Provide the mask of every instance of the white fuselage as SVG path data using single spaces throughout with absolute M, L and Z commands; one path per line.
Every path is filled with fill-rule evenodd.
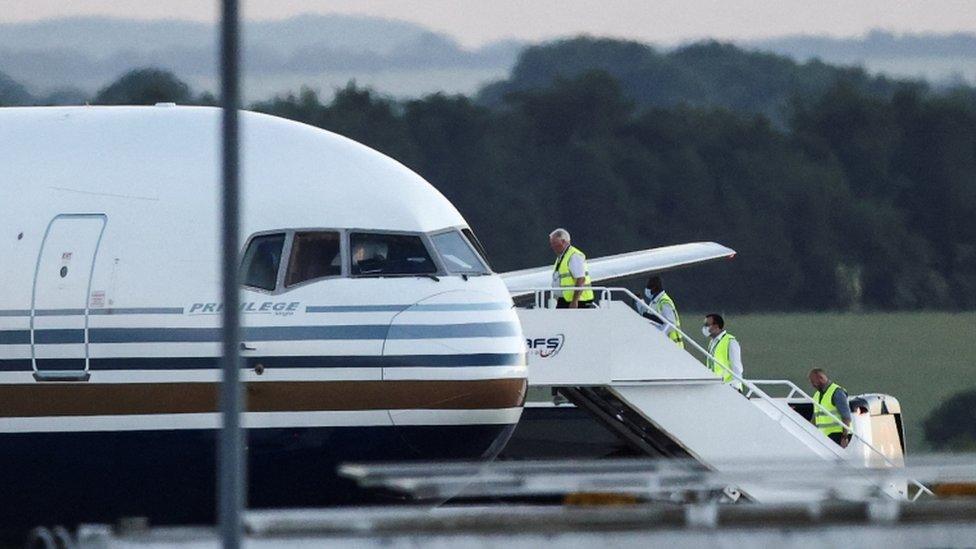
M 263 430 L 359 430 L 365 447 L 349 448 L 349 458 L 378 459 L 477 457 L 497 450 L 520 417 L 526 375 L 523 337 L 507 288 L 495 273 L 458 274 L 447 251 L 433 244 L 432 236 L 452 232 L 457 242 L 472 244 L 459 231 L 467 225 L 451 203 L 412 171 L 371 149 L 319 129 L 263 115 L 242 112 L 242 243 L 270 234 L 266 257 L 277 261 L 265 287 L 245 286 L 241 295 L 248 407 L 243 421 L 253 434 Z M 0 436 L 46 433 L 82 441 L 85 434 L 211 431 L 219 426 L 216 402 L 220 347 L 218 109 L 162 107 L 0 109 L 0 182 L 2 189 L 0 292 Z M 388 272 L 357 267 L 353 240 L 364 234 L 421 242 L 431 257 L 406 256 Z M 299 234 L 334 237 L 338 251 L 330 274 L 290 283 Z M 327 444 L 329 460 L 344 460 L 343 449 Z M 378 257 L 392 260 L 395 242 Z

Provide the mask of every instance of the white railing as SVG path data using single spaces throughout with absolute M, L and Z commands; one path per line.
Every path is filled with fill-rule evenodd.
M 807 430 L 808 422 L 793 410 L 788 413 L 781 408 L 780 403 L 761 389 L 758 385 L 784 385 L 792 389 L 787 398 L 793 398 L 798 394 L 802 400 L 809 402 L 814 408 L 814 413 L 819 411 L 835 422 L 877 456 L 889 467 L 895 468 L 899 467 L 882 452 L 844 423 L 832 413 L 789 380 L 747 380 L 720 362 L 711 354 L 677 326 L 660 315 L 656 315 L 657 319 L 682 335 L 683 339 L 706 358 L 706 363 L 711 362 L 717 364 L 747 391 L 743 394 L 748 398 L 755 396 L 767 403 L 780 413 L 779 421 L 785 418 L 798 427 L 800 431 L 807 434 L 832 454 L 837 455 L 835 444 L 827 437 L 819 436 Z M 600 303 L 609 303 L 614 293 L 622 294 L 633 301 L 636 310 L 644 309 L 653 312 L 641 299 L 627 288 L 617 287 L 594 287 L 553 287 L 524 289 L 534 293 L 534 303 L 536 308 L 547 308 L 551 300 L 545 296 L 551 294 L 579 290 L 590 290 L 599 295 L 598 308 Z M 916 501 L 922 494 L 934 495 L 929 489 L 917 480 L 910 479 L 911 484 L 918 489 L 910 501 Z
M 595 300 L 599 303 L 607 302 L 611 300 L 611 292 L 615 289 L 608 287 L 591 287 L 593 286 L 577 287 L 561 287 L 557 288 L 553 287 L 525 289 L 524 292 L 533 292 L 534 296 L 534 308 L 547 308 L 551 299 L 566 291 L 588 290 L 593 291 L 595 295 L 599 293 L 599 299 Z

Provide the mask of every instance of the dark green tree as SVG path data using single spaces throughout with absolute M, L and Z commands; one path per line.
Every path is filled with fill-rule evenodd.
M 838 82 L 847 82 L 856 89 L 877 97 L 889 98 L 902 84 L 880 77 L 870 76 L 861 69 L 831 66 L 815 60 L 803 63 L 775 54 L 745 50 L 731 44 L 708 41 L 683 46 L 668 52 L 661 52 L 646 44 L 602 38 L 578 37 L 526 48 L 520 55 L 509 79 L 486 86 L 479 94 L 479 100 L 489 106 L 500 106 L 507 93 L 548 88 L 557 80 L 574 78 L 589 71 L 598 70 L 606 72 L 615 78 L 626 95 L 640 108 L 671 107 L 682 104 L 708 108 L 721 107 L 747 114 L 762 114 L 781 127 L 787 124 L 791 99 L 798 96 L 808 100 L 816 99 Z
M 24 86 L 14 80 L 4 73 L 0 72 L 0 106 L 20 106 L 33 104 L 34 99 Z
M 976 107 L 969 92 L 954 90 L 943 95 L 915 84 L 870 78 L 858 71 L 752 53 L 717 43 L 700 44 L 663 55 L 639 44 L 582 38 L 528 51 L 491 106 L 460 96 L 433 95 L 401 103 L 351 83 L 325 103 L 310 89 L 255 105 L 260 110 L 336 131 L 390 155 L 414 169 L 450 198 L 483 239 L 498 271 L 550 263 L 546 234 L 555 226 L 566 226 L 587 254 L 601 255 L 690 241 L 715 240 L 739 250 L 737 260 L 669 275 L 669 284 L 687 308 L 730 310 L 844 310 L 860 308 L 970 308 L 976 306 L 976 121 Z M 643 101 L 679 81 L 688 100 L 654 107 Z M 649 79 L 649 64 L 668 64 L 680 58 L 685 77 Z M 777 123 L 764 107 L 782 101 L 792 110 Z
M 150 68 L 143 68 L 130 71 L 123 75 L 116 81 L 99 91 L 93 99 L 93 103 L 107 105 L 151 105 L 161 102 L 174 102 L 180 104 L 189 104 L 193 102 L 193 96 L 188 85 L 171 73 L 162 69 Z

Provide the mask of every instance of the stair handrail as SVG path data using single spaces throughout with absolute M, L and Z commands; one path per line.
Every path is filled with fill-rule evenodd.
M 807 430 L 806 420 L 802 424 L 797 413 L 787 413 L 779 408 L 779 403 L 754 383 L 737 374 L 730 368 L 723 364 L 713 355 L 677 326 L 661 315 L 656 315 L 656 318 L 676 331 L 699 352 L 719 366 L 735 380 L 748 389 L 747 397 L 755 394 L 762 400 L 768 403 L 780 412 L 780 418 L 787 418 L 809 436 L 836 455 L 833 443 L 824 437 L 817 437 Z M 651 311 L 649 306 L 628 288 L 595 286 L 577 287 L 549 287 L 532 289 L 535 295 L 535 306 L 542 308 L 546 305 L 545 294 L 564 291 L 589 290 L 600 293 L 600 302 L 610 302 L 614 292 L 621 293 L 633 300 L 638 313 L 642 308 Z M 789 380 L 759 380 L 764 384 L 772 382 L 791 386 L 791 395 L 797 392 L 825 415 L 840 425 L 867 448 L 880 457 L 889 468 L 898 468 L 898 466 L 879 450 L 849 427 L 832 413 Z M 922 493 L 933 495 L 932 491 L 915 479 L 908 479 L 918 490 L 911 501 L 917 500 Z
M 875 453 L 882 457 L 889 467 L 899 467 L 892 463 L 882 452 L 869 443 L 852 428 L 844 424 L 822 405 L 814 399 L 792 381 L 785 379 L 776 379 L 772 380 L 750 380 L 753 384 L 760 385 L 783 385 L 790 388 L 790 392 L 785 398 L 794 398 L 798 393 L 802 400 L 809 401 L 817 409 L 838 423 L 855 438 Z M 930 490 L 918 481 L 911 479 L 913 483 L 920 490 L 912 499 L 914 502 L 923 492 L 929 495 L 934 495 Z
M 733 379 L 749 390 L 746 396 L 756 394 L 760 399 L 768 402 L 778 409 L 778 403 L 770 396 L 753 383 L 738 374 L 729 367 L 723 364 L 712 354 L 676 325 L 661 315 L 655 315 L 657 319 L 682 335 L 683 341 L 687 342 L 708 359 L 718 365 Z M 614 290 L 620 292 L 634 300 L 639 313 L 639 307 L 651 311 L 647 304 L 627 288 L 615 288 Z M 834 452 L 833 443 L 828 439 L 822 440 L 818 437 L 813 437 L 823 446 Z M 802 431 L 809 434 L 804 425 L 794 418 L 790 417 L 791 421 L 800 426 Z M 898 467 L 882 454 L 882 458 L 887 460 L 889 466 Z M 839 420 L 831 415 L 832 419 L 843 425 Z
M 583 291 L 588 290 L 599 294 L 599 299 L 596 300 L 598 304 L 602 302 L 609 302 L 612 298 L 612 291 L 616 289 L 611 287 L 593 286 L 562 286 L 558 287 L 529 288 L 514 290 L 520 292 L 532 292 L 534 299 L 533 303 L 535 308 L 547 308 L 546 294 L 553 294 L 568 291 Z

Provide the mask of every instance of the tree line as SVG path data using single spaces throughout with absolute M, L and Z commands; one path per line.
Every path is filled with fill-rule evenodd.
M 735 260 L 667 274 L 666 283 L 685 308 L 728 310 L 976 309 L 976 96 L 971 88 L 933 90 L 924 84 L 871 77 L 861 71 L 795 61 L 712 43 L 667 56 L 631 42 L 578 39 L 526 49 L 508 81 L 492 84 L 475 97 L 439 94 L 399 101 L 351 83 L 326 101 L 309 88 L 253 104 L 252 109 L 321 127 L 353 138 L 391 156 L 418 172 L 454 202 L 486 245 L 494 267 L 499 271 L 551 263 L 545 236 L 557 225 L 570 229 L 578 246 L 591 256 L 697 240 L 715 240 L 739 251 Z M 91 98 L 95 104 L 216 103 L 210 94 L 195 94 L 174 75 L 153 68 L 128 73 Z

